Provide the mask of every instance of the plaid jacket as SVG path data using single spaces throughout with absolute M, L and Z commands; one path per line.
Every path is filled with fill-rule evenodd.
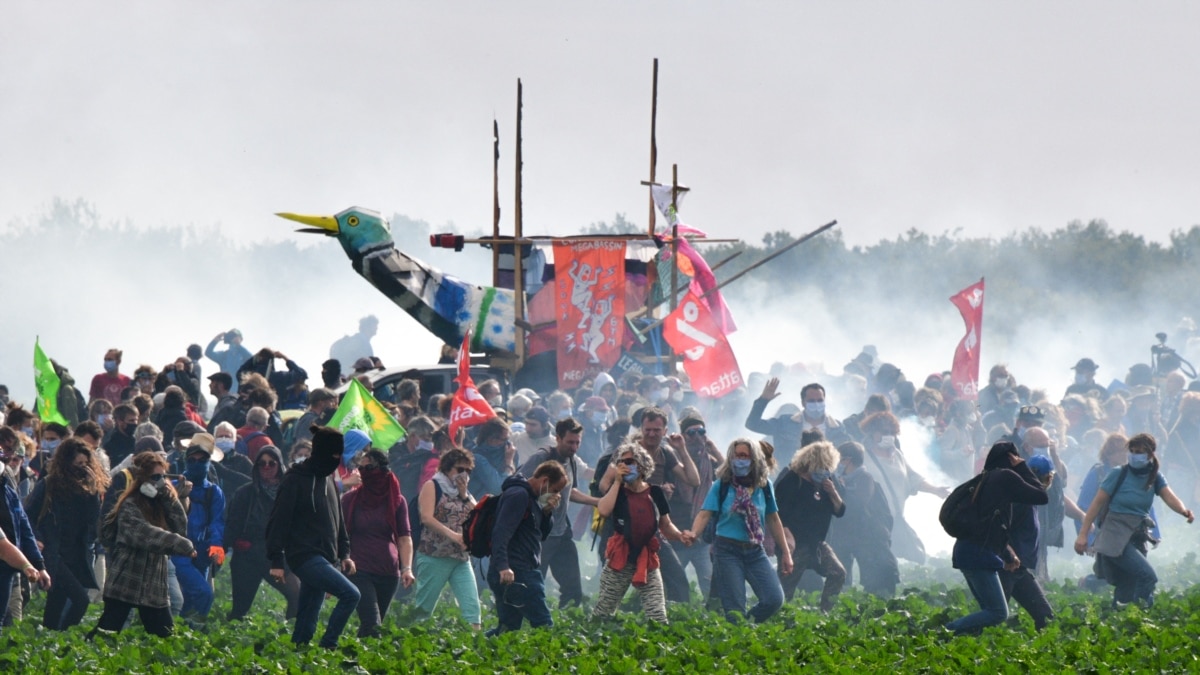
M 116 550 L 111 552 L 103 596 L 139 606 L 162 608 L 169 606 L 167 586 L 167 555 L 190 555 L 194 549 L 191 541 L 186 537 L 187 517 L 178 500 L 172 500 L 168 517 L 170 531 L 156 527 L 146 520 L 137 505 L 131 497 L 121 504 L 117 522 Z

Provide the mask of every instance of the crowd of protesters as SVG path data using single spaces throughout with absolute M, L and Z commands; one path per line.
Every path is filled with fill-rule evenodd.
M 905 512 L 908 499 L 921 491 L 945 498 L 955 486 L 983 472 L 976 500 L 1004 516 L 995 530 L 957 538 L 952 557 L 981 609 L 947 627 L 965 634 L 1005 620 L 1010 597 L 1029 612 L 1039 630 L 1054 618 L 1043 592 L 1048 548 L 1065 546 L 1068 519 L 1075 522 L 1075 551 L 1097 553 L 1096 571 L 1084 585 L 1114 587 L 1114 604 L 1152 602 L 1157 580 L 1146 547 L 1160 537 L 1153 496 L 1191 522 L 1188 506 L 1200 485 L 1200 380 L 1189 384 L 1178 362 L 1135 365 L 1106 387 L 1095 380 L 1099 365 L 1087 357 L 1074 364 L 1075 382 L 1060 396 L 1017 380 L 1005 365 L 995 365 L 977 396 L 964 396 L 943 372 L 916 382 L 866 348 L 836 375 L 778 364 L 734 394 L 715 401 L 697 400 L 680 378 L 651 374 L 599 374 L 572 391 L 511 390 L 495 379 L 477 385 L 497 416 L 451 436 L 449 393 L 424 396 L 417 377 L 375 387 L 382 363 L 368 351 L 370 338 L 342 342 L 311 390 L 305 370 L 276 349 L 247 350 L 240 331 L 230 329 L 159 369 L 141 365 L 124 375 L 122 350 L 109 349 L 86 394 L 61 363 L 57 411 L 64 421 L 48 421 L 6 397 L 0 438 L 5 498 L 0 504 L 0 604 L 6 623 L 20 619 L 32 588 L 48 590 L 41 623 L 58 631 L 82 623 L 89 603 L 104 603 L 94 634 L 122 630 L 135 607 L 147 632 L 166 636 L 179 619 L 205 630 L 217 585 L 229 578 L 232 622 L 248 615 L 263 581 L 284 599 L 296 644 L 313 641 L 325 597 L 337 601 L 318 644 L 332 648 L 355 613 L 360 637 L 378 636 L 394 601 L 409 604 L 417 621 L 432 616 L 447 585 L 464 622 L 479 631 L 486 622 L 484 597 L 490 592 L 496 632 L 553 623 L 546 583 L 552 576 L 560 608 L 585 605 L 596 620 L 614 616 L 632 585 L 648 621 L 667 622 L 669 603 L 706 602 L 733 620 L 767 621 L 799 590 L 820 590 L 816 611 L 830 611 L 847 583 L 888 598 L 901 582 L 901 560 L 925 563 L 924 542 Z M 348 379 L 357 378 L 407 431 L 404 440 L 376 448 L 367 432 L 328 428 Z M 492 521 L 469 542 L 465 527 L 489 499 Z M 584 569 L 596 569 L 598 595 L 586 597 Z M 217 366 L 204 378 L 202 355 Z M 473 549 L 486 536 L 485 554 Z

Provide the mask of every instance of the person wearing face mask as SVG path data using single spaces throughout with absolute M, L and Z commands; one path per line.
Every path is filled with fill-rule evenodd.
M 941 467 L 952 479 L 961 482 L 967 480 L 975 473 L 977 465 L 976 456 L 979 448 L 984 446 L 985 432 L 981 424 L 975 401 L 967 400 L 956 400 L 950 405 L 947 423 L 938 435 L 938 445 L 941 451 Z
M 845 582 L 846 572 L 831 546 L 825 540 L 832 518 L 844 516 L 846 508 L 835 482 L 834 474 L 841 457 L 831 442 L 822 441 L 806 446 L 792 458 L 789 471 L 775 483 L 775 492 L 781 521 L 795 539 L 792 557 L 794 565 L 791 575 L 780 575 L 785 598 L 790 600 L 805 570 L 811 569 L 825 579 L 819 607 L 823 613 L 831 609 Z
M 604 440 L 609 421 L 609 406 L 603 398 L 598 396 L 593 396 L 586 399 L 580 407 L 579 414 L 579 420 L 583 426 L 584 431 L 579 451 L 579 456 L 582 461 L 590 466 L 595 466 L 604 452 Z
M 494 408 L 498 408 L 503 407 L 503 399 L 500 386 L 497 380 L 489 378 L 481 382 L 477 385 L 477 389 L 487 402 Z
M 222 422 L 216 426 L 213 432 L 215 446 L 213 468 L 216 480 L 226 495 L 231 497 L 244 486 L 252 482 L 252 475 L 254 471 L 254 464 L 247 456 L 235 451 L 236 445 L 236 429 L 229 422 Z M 222 455 L 218 460 L 216 455 Z
M 1042 630 L 1054 616 L 1035 571 L 1044 565 L 1045 551 L 1044 534 L 1046 530 L 1039 522 L 1038 512 L 1046 507 L 1020 503 L 1014 503 L 1011 507 L 1011 521 L 1009 529 L 1010 546 L 1020 564 L 1014 569 L 1005 568 L 998 572 L 1005 599 L 1013 599 L 1029 613 L 1037 630 Z M 1055 470 L 1053 461 L 1045 454 L 1035 454 L 1027 458 L 1026 464 L 1045 490 L 1055 482 Z M 1032 431 L 1027 437 L 1034 435 Z
M 1018 408 L 1012 433 L 1003 437 L 1001 441 L 1011 443 L 1019 448 L 1024 444 L 1024 437 L 1029 429 L 1043 426 L 1045 422 L 1046 411 L 1037 405 L 1028 405 Z
M 561 391 L 555 391 L 548 396 L 546 403 L 551 425 L 571 416 L 574 406 L 574 402 L 569 395 Z
M 270 575 L 278 582 L 283 582 L 286 564 L 301 581 L 297 616 L 291 640 L 296 645 L 307 644 L 314 637 L 322 604 L 327 593 L 338 600 L 329 617 L 326 629 L 319 643 L 322 648 L 335 649 L 341 633 L 358 604 L 361 594 L 347 576 L 355 574 L 356 568 L 350 556 L 350 544 L 341 503 L 332 476 L 343 459 L 344 436 L 333 428 L 319 427 L 313 430 L 312 453 L 307 460 L 287 472 L 281 485 L 267 527 L 267 554 L 271 561 Z
M 528 480 L 518 472 L 504 481 L 497 506 L 487 581 L 495 599 L 498 625 L 486 633 L 490 636 L 519 629 L 526 620 L 534 628 L 554 625 L 545 597 L 544 579 L 541 570 L 541 544 L 551 532 L 552 514 L 562 498 L 560 493 L 569 486 L 568 478 L 560 462 L 550 460 L 539 465 Z
M 425 483 L 434 476 L 439 465 L 439 458 L 432 439 L 436 426 L 430 418 L 422 415 L 412 418 L 405 427 L 407 434 L 404 440 L 393 445 L 387 452 L 389 468 L 398 481 L 402 495 L 410 506 L 408 510 L 411 534 L 414 545 L 418 544 L 423 530 L 418 508 L 412 508 L 417 505 L 420 492 Z
M 604 567 L 601 573 L 599 595 L 591 616 L 598 618 L 608 618 L 614 616 L 631 583 L 635 588 L 642 603 L 643 612 L 652 622 L 667 623 L 668 619 L 658 554 L 660 544 L 656 535 L 660 530 L 666 539 L 690 545 L 694 538 L 681 532 L 671 520 L 669 503 L 661 488 L 646 482 L 646 477 L 653 473 L 653 461 L 645 450 L 635 443 L 627 442 L 615 451 L 617 476 L 608 492 L 596 505 L 603 518 L 612 517 L 614 532 L 607 542 Z
M 522 475 L 531 476 L 544 462 L 555 461 L 562 465 L 569 479 L 566 499 L 562 499 L 551 515 L 552 523 L 550 534 L 542 543 L 540 571 L 543 577 L 552 572 L 560 590 L 559 609 L 574 605 L 581 605 L 584 599 L 578 554 L 568 513 L 569 502 L 595 507 L 599 500 L 579 489 L 581 473 L 585 485 L 591 470 L 577 457 L 584 428 L 573 418 L 569 417 L 558 422 L 555 428 L 556 443 L 554 447 L 534 452 L 518 470 Z
M 443 587 L 449 584 L 456 599 L 463 619 L 476 630 L 481 629 L 481 611 L 476 582 L 462 535 L 462 527 L 477 502 L 468 489 L 470 476 L 474 468 L 474 457 L 464 449 L 452 447 L 439 454 L 439 471 L 421 489 L 418 508 L 423 526 L 423 533 L 417 548 L 415 567 L 417 583 L 413 603 L 422 618 L 431 617 L 436 607 Z
M 1110 471 L 1101 485 L 1084 518 L 1074 546 L 1076 553 L 1081 555 L 1089 549 L 1088 538 L 1093 525 L 1098 523 L 1099 529 L 1091 548 L 1097 556 L 1103 575 L 1114 587 L 1113 606 L 1138 601 L 1148 607 L 1153 604 L 1153 595 L 1157 581 L 1156 573 L 1146 558 L 1146 546 L 1150 539 L 1146 532 L 1151 506 L 1156 495 L 1172 510 L 1185 517 L 1189 525 L 1194 521 L 1193 514 L 1170 488 L 1160 472 L 1160 465 L 1156 454 L 1157 444 L 1152 435 L 1139 434 L 1130 438 L 1127 444 L 1128 458 L 1126 466 Z
M 614 422 L 617 417 L 617 413 L 615 405 L 617 397 L 617 389 L 616 384 L 612 376 L 605 372 L 601 372 L 596 375 L 593 383 L 592 396 L 598 397 L 605 401 L 607 408 L 610 413 L 608 423 Z
M 904 518 L 904 508 L 908 497 L 922 491 L 944 498 L 951 492 L 947 488 L 934 485 L 910 467 L 899 447 L 897 438 L 900 431 L 899 421 L 892 413 L 881 412 L 873 414 L 862 421 L 860 425 L 866 437 L 865 447 L 867 456 L 866 469 L 884 489 L 894 519 L 892 545 L 895 556 L 923 565 L 926 557 L 922 540 Z
M 522 461 L 541 449 L 552 447 L 556 442 L 553 436 L 553 423 L 548 409 L 541 406 L 533 406 L 524 417 L 525 429 L 524 433 L 512 433 L 512 441 L 515 452 L 516 461 Z
M 108 571 L 103 590 L 104 608 L 97 625 L 87 636 L 91 640 L 98 632 L 115 633 L 122 630 L 132 610 L 136 608 L 146 632 L 166 638 L 173 634 L 174 622 L 169 608 L 167 555 L 189 556 L 196 550 L 187 535 L 187 515 L 166 475 L 168 465 L 160 452 L 141 452 L 133 459 L 131 480 L 104 521 L 100 536 L 109 556 Z
M 34 532 L 42 546 L 47 568 L 55 582 L 47 596 L 42 624 L 50 630 L 64 630 L 81 622 L 89 602 L 88 588 L 98 588 L 90 558 L 97 534 L 102 496 L 109 483 L 109 477 L 90 448 L 80 440 L 68 437 L 59 448 L 48 465 L 45 478 L 35 486 L 27 502 L 28 511 L 34 514 Z
M 712 546 L 714 562 L 712 593 L 719 598 L 726 617 L 731 620 L 743 615 L 757 623 L 765 622 L 780 609 L 784 600 L 782 587 L 763 547 L 767 531 L 778 542 L 787 541 L 759 442 L 740 437 L 731 443 L 713 484 L 686 537 L 695 540 L 704 531 L 713 517 L 717 518 Z M 778 573 L 785 576 L 792 574 L 793 564 L 789 547 L 782 546 Z M 745 587 L 748 582 L 758 599 L 758 603 L 747 612 Z
M 1076 394 L 1086 397 L 1092 397 L 1102 401 L 1109 395 L 1106 389 L 1095 381 L 1095 376 L 1099 366 L 1090 358 L 1085 357 L 1080 359 L 1071 369 L 1075 371 L 1074 382 L 1066 388 L 1064 397 Z
M 280 450 L 272 445 L 261 449 L 252 468 L 253 473 L 251 482 L 235 491 L 230 501 L 226 521 L 225 540 L 232 552 L 230 562 L 232 605 L 228 620 L 240 620 L 249 613 L 261 582 L 264 580 L 284 596 L 286 603 L 286 620 L 294 619 L 297 611 L 300 581 L 286 568 L 283 580 L 279 582 L 268 574 L 271 564 L 266 552 L 266 526 L 286 470 Z
M 1056 443 L 1042 427 L 1032 427 L 1026 430 L 1022 444 L 1018 446 L 1024 459 L 1029 462 L 1040 456 L 1050 463 L 1053 480 L 1044 481 L 1048 496 L 1048 504 L 1035 508 L 1038 527 L 1031 540 L 1036 540 L 1036 558 L 1032 557 L 1024 563 L 1030 570 L 1034 570 L 1039 580 L 1045 582 L 1049 580 L 1046 562 L 1048 546 L 1062 548 L 1065 536 L 1063 523 L 1066 516 L 1080 521 L 1084 514 L 1064 492 L 1068 477 L 1067 468 L 1058 455 Z
M 408 506 L 395 476 L 388 468 L 387 456 L 379 450 L 369 449 L 356 461 L 363 483 L 341 497 L 356 572 L 350 578 L 362 596 L 356 608 L 360 624 L 357 637 L 378 637 L 380 625 L 399 586 L 410 589 L 415 579 L 412 569 L 413 549 Z
M 826 414 L 825 405 L 826 395 L 825 388 L 817 383 L 810 383 L 800 390 L 804 409 L 796 414 L 764 420 L 763 415 L 769 402 L 779 396 L 778 387 L 780 382 L 779 378 L 771 378 L 766 383 L 760 396 L 755 400 L 745 423 L 747 430 L 770 436 L 778 454 L 779 463 L 788 463 L 800 447 L 800 437 L 803 432 L 817 429 L 835 446 L 851 440 L 840 421 Z
M 883 489 L 871 474 L 863 469 L 866 458 L 863 446 L 856 442 L 849 442 L 837 447 L 841 459 L 836 473 L 842 485 L 841 493 L 848 507 L 844 516 L 832 521 L 827 539 L 846 571 L 846 578 L 850 579 L 856 562 L 859 569 L 859 581 L 864 591 L 887 599 L 893 596 L 900 579 L 897 560 L 891 549 L 893 518 Z
M 138 412 L 131 404 L 120 404 L 113 409 L 113 430 L 106 438 L 103 444 L 104 449 L 108 455 L 112 466 L 116 467 L 133 454 L 135 441 L 134 434 L 138 424 Z
M 979 390 L 977 398 L 978 405 L 981 416 L 999 408 L 1001 404 L 1000 398 L 1003 393 L 1012 389 L 1014 382 L 1005 364 L 998 364 L 993 366 L 989 372 L 989 383 Z
M 209 579 L 211 568 L 223 565 L 225 560 L 224 541 L 226 499 L 221 487 L 209 481 L 209 473 L 215 449 L 214 438 L 206 433 L 195 433 L 186 447 L 186 457 L 182 485 L 177 486 L 188 502 L 187 534 L 198 554 L 194 556 L 173 556 L 172 559 L 183 595 L 182 616 L 191 623 L 202 625 L 206 620 L 213 601 L 213 589 Z
M 121 350 L 113 348 L 106 351 L 103 362 L 103 371 L 93 377 L 89 389 L 88 403 L 101 399 L 107 400 L 111 405 L 116 406 L 121 403 L 121 391 L 133 384 L 129 376 L 121 374 L 119 370 L 123 354 Z
M 695 516 L 700 510 L 715 479 L 716 469 L 724 458 L 708 435 L 705 423 L 696 413 L 691 413 L 679 422 L 686 451 L 695 465 L 700 484 L 694 487 L 683 481 L 676 483 L 676 488 L 669 501 L 673 521 L 682 529 L 690 529 Z M 680 541 L 672 541 L 671 546 L 683 568 L 691 565 L 696 576 L 698 588 L 707 600 L 711 596 L 712 568 L 710 544 L 703 542 L 697 542 L 690 546 Z
M 67 426 L 54 422 L 43 424 L 41 432 L 37 455 L 30 461 L 30 467 L 40 475 L 44 475 L 47 467 L 57 449 L 63 441 L 71 436 L 71 431 Z
M 1022 459 L 1016 447 L 1010 442 L 999 442 L 991 447 L 984 466 L 984 476 L 973 498 L 978 514 L 995 514 L 982 524 L 980 530 L 956 539 L 952 555 L 954 567 L 960 570 L 980 608 L 977 612 L 947 623 L 946 628 L 956 634 L 976 634 L 984 628 L 1002 623 L 1008 618 L 1008 605 L 999 575 L 1002 570 L 1015 571 L 1020 568 L 1022 562 L 1011 545 L 1012 505 L 1017 504 L 1046 504 L 1047 496 L 1041 483 Z

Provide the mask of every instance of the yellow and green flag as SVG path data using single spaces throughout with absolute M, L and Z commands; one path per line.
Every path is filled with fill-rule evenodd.
M 397 442 L 405 438 L 406 431 L 387 411 L 373 395 L 358 380 L 351 380 L 350 385 L 337 410 L 329 422 L 329 426 L 343 432 L 352 429 L 358 429 L 370 435 L 373 447 L 385 451 Z
M 39 339 L 35 339 L 34 361 L 35 383 L 37 394 L 36 408 L 39 417 L 43 423 L 54 422 L 67 425 L 69 421 L 58 411 L 57 402 L 57 397 L 61 385 L 61 381 L 49 359 L 40 347 Z

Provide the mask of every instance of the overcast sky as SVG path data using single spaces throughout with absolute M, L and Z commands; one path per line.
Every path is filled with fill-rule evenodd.
M 1106 218 L 1111 225 L 1157 239 L 1199 223 L 1200 5 L 1194 3 L 648 2 L 120 2 L 94 3 L 11 0 L 0 19 L 0 227 L 35 216 L 53 197 L 85 198 L 107 219 L 147 225 L 214 225 L 256 239 L 289 235 L 274 211 L 331 213 L 356 204 L 472 231 L 491 226 L 491 119 L 501 124 L 503 227 L 511 229 L 516 80 L 524 80 L 525 225 L 529 233 L 569 232 L 620 212 L 645 222 L 652 58 L 660 58 L 658 177 L 669 179 L 673 161 L 692 191 L 683 215 L 713 234 L 755 240 L 771 230 L 807 231 L 835 217 L 852 243 L 872 243 L 912 228 L 997 236 L 1028 227 L 1054 229 L 1074 219 Z

